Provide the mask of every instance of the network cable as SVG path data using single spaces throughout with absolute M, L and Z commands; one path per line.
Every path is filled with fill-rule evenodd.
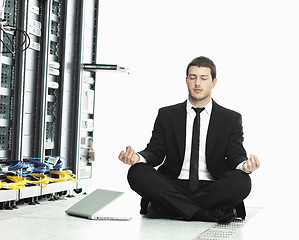
M 64 157 L 60 156 L 50 156 L 48 160 L 49 164 L 53 165 L 52 169 L 54 170 L 58 170 L 62 168 L 63 166 L 64 164 L 65 166 L 66 159 Z
M 2 186 L 7 183 L 5 182 L 1 182 L 1 179 L 0 181 L 0 189 L 4 187 Z
M 17 171 L 16 174 L 24 177 L 30 175 L 33 171 L 33 167 L 30 163 L 26 162 L 22 162 L 23 165 L 22 170 L 21 172 Z
M 63 162 L 59 159 L 55 165 L 54 164 L 53 169 L 58 170 L 56 169 L 61 169 L 63 166 Z
M 15 164 L 11 166 L 8 168 L 8 171 L 16 171 L 23 168 L 23 165 L 21 160 L 6 160 L 6 162 L 10 164 Z
M 10 164 L 15 164 L 11 166 L 6 170 L 16 172 L 17 175 L 25 177 L 33 172 L 33 167 L 30 163 L 24 162 L 20 160 L 6 160 L 6 162 Z
M 44 159 L 40 158 L 32 158 L 28 161 L 31 163 L 38 166 L 39 167 L 34 167 L 33 169 L 33 173 L 44 173 L 49 171 L 50 169 L 49 163 Z M 46 162 L 47 164 L 43 163 Z M 39 160 L 41 161 L 38 161 Z M 45 162 L 42 162 L 43 161 Z
M 51 179 L 47 176 L 43 174 L 37 173 L 33 173 L 29 175 L 35 178 L 39 178 L 39 180 L 33 181 L 29 181 L 28 183 L 39 185 L 41 188 L 45 188 L 49 183 Z
M 55 174 L 60 176 L 60 178 L 53 178 L 52 177 L 51 182 L 62 182 L 70 180 L 76 182 L 78 181 L 75 179 L 76 175 L 72 173 L 66 171 L 50 170 L 49 173 L 51 174 Z
M 25 177 L 17 176 L 7 176 L 7 180 L 8 179 L 14 182 L 12 183 L 6 183 L 5 186 L 6 188 L 15 189 L 21 189 L 25 187 L 25 185 L 28 181 Z
M 12 49 L 10 49 L 8 45 L 1 39 L 0 40 L 3 44 L 3 45 L 10 53 L 14 54 L 17 52 L 22 52 L 28 49 L 30 45 L 30 37 L 28 33 L 22 29 L 18 27 L 15 26 L 3 25 L 3 27 L 0 24 L 0 29 L 4 34 L 6 36 L 12 47 Z M 23 42 L 21 43 L 19 47 L 14 47 L 14 44 L 7 31 L 17 31 L 22 33 L 25 38 Z M 24 44 L 26 44 L 25 48 L 21 49 L 22 48 Z M 3 22 L 1 23 L 3 24 Z

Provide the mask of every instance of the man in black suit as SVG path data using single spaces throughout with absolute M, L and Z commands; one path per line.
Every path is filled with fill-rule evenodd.
M 246 215 L 243 201 L 251 191 L 251 180 L 248 174 L 259 168 L 260 164 L 259 159 L 253 153 L 248 159 L 243 144 L 243 132 L 241 114 L 225 108 L 217 104 L 211 97 L 212 89 L 217 85 L 216 66 L 211 60 L 205 57 L 198 57 L 191 61 L 187 68 L 186 82 L 188 89 L 188 100 L 182 103 L 166 107 L 160 109 L 154 125 L 152 136 L 148 145 L 143 151 L 136 153 L 133 148 L 129 146 L 119 154 L 119 159 L 126 164 L 132 165 L 128 173 L 128 180 L 132 189 L 142 197 L 141 206 L 141 213 L 153 218 L 177 218 L 186 220 L 209 221 L 216 221 L 222 223 L 229 223 L 237 217 L 244 219 Z M 154 168 L 158 166 L 158 171 Z

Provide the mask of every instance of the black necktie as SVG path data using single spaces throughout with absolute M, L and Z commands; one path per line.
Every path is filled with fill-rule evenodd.
M 203 108 L 196 108 L 192 107 L 192 109 L 196 112 L 196 116 L 194 120 L 193 127 L 192 139 L 191 152 L 190 162 L 189 177 L 189 186 L 190 190 L 194 192 L 198 189 L 199 185 L 198 178 L 198 174 L 199 154 L 199 146 L 200 126 L 200 113 L 205 109 Z

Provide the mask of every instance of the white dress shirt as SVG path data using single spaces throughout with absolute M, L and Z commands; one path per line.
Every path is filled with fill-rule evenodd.
M 206 145 L 207 133 L 211 115 L 212 109 L 212 100 L 206 105 L 203 107 L 205 108 L 200 114 L 200 139 L 199 144 L 200 142 L 199 151 L 199 170 L 198 177 L 199 175 L 199 180 L 203 180 L 212 181 L 214 180 L 210 173 L 208 172 L 206 162 Z M 196 117 L 196 113 L 192 108 L 193 106 L 188 99 L 186 106 L 187 115 L 186 124 L 186 137 L 185 154 L 183 163 L 181 171 L 177 179 L 188 180 L 189 178 L 190 161 L 191 153 L 192 135 L 194 118 Z M 139 154 L 140 158 L 140 162 L 146 163 L 147 162 L 145 158 Z M 241 162 L 235 169 L 242 170 L 242 166 L 245 162 Z
M 205 108 L 200 114 L 200 129 L 199 152 L 199 180 L 214 180 L 210 174 L 207 169 L 206 160 L 206 152 L 205 154 L 206 146 L 206 141 L 208 128 L 211 114 L 212 110 L 212 100 L 203 108 Z M 186 107 L 187 114 L 186 125 L 186 137 L 185 154 L 183 163 L 182 168 L 180 174 L 178 178 L 181 179 L 189 179 L 190 160 L 192 140 L 193 124 L 196 114 L 192 108 L 193 106 L 188 99 Z

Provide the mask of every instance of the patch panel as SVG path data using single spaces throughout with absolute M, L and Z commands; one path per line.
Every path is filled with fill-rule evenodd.
M 8 148 L 8 134 L 9 132 L 8 127 L 0 127 L 0 150 L 7 150 Z
M 9 119 L 10 113 L 10 97 L 8 96 L 0 95 L 0 118 L 3 119 Z
M 2 95 L 0 95 L 0 119 L 3 119 L 12 120 L 13 116 L 13 110 L 14 104 L 13 102 L 14 98 L 10 96 Z
M 4 14 L 4 18 L 6 22 L 6 24 L 10 26 L 14 26 L 16 25 L 17 17 L 16 18 L 17 13 L 16 8 L 16 4 L 17 4 L 15 0 L 10 0 L 12 1 L 5 1 Z M 14 35 L 8 34 L 3 34 L 3 40 L 4 44 L 10 47 L 15 44 L 15 39 Z M 3 55 L 9 57 L 13 57 L 12 53 L 7 49 L 4 46 L 3 51 Z M 9 33 L 9 31 L 6 32 Z
M 12 133 L 12 128 L 10 127 L 0 127 L 0 150 L 4 150 L 9 151 L 12 149 L 12 137 L 11 139 Z
M 50 54 L 53 55 L 54 55 L 58 57 L 59 55 L 59 49 L 60 51 L 59 47 L 59 43 L 58 42 L 50 41 Z
M 13 77 L 12 74 L 12 66 L 6 64 L 2 64 L 1 79 L 1 87 L 4 88 L 11 88 L 12 84 Z
M 10 34 L 10 32 L 6 31 L 5 35 L 4 33 L 3 36 L 3 41 L 4 45 L 8 46 L 7 47 L 4 47 L 3 45 L 3 50 L 4 56 L 12 57 L 12 55 L 7 48 L 8 47 L 10 49 L 12 48 L 13 44 L 15 44 L 15 39 L 14 35 Z
M 56 115 L 56 111 L 55 104 L 54 102 L 48 102 L 47 105 L 47 115 L 54 115 L 55 116 Z
M 0 131 L 0 158 L 5 158 L 11 155 L 13 132 L 12 125 L 13 127 L 14 109 L 14 100 L 15 74 L 15 68 L 14 64 L 15 56 L 13 53 L 16 45 L 16 39 L 15 32 L 9 29 L 5 29 L 2 33 L 3 38 L 1 39 L 3 44 L 2 51 L 3 51 L 2 55 L 5 56 L 5 61 L 1 62 L 1 58 L 0 56 L 1 74 L 1 81 L 0 88 L 1 86 L 0 103 L 0 118 L 1 122 Z M 5 0 L 4 14 L 4 18 L 7 25 L 12 26 L 16 26 L 17 20 L 17 1 L 11 0 L 13 1 Z
M 48 89 L 48 96 L 54 96 L 55 97 L 57 93 L 56 92 L 56 88 L 50 87 Z
M 63 93 L 60 87 L 63 82 L 66 81 L 61 74 L 61 65 L 63 58 L 63 51 L 62 47 L 64 43 L 64 38 L 61 36 L 64 25 L 60 18 L 62 11 L 64 11 L 65 4 L 63 2 L 56 0 L 52 0 L 51 4 L 50 23 L 49 21 L 50 40 L 48 58 L 48 73 L 47 94 L 48 94 L 46 99 L 47 117 L 46 121 L 45 148 L 44 152 L 45 156 L 50 156 L 54 153 L 58 151 L 57 146 L 59 146 L 61 140 L 59 139 L 60 135 L 59 132 L 61 127 L 58 121 L 61 116 L 62 106 L 60 102 L 60 98 Z
M 5 56 L 11 58 L 13 57 L 13 55 L 11 51 L 13 47 L 11 46 L 15 45 L 15 37 L 13 35 L 5 34 L 3 36 L 3 41 L 6 47 L 3 46 L 3 56 Z
M 56 15 L 56 16 L 60 17 L 60 1 L 54 0 L 53 0 L 52 7 L 52 14 Z
M 5 2 L 4 15 L 4 19 L 6 20 L 7 24 L 11 26 L 15 25 L 16 19 L 16 14 L 15 12 L 16 8 L 15 4 L 16 4 L 14 0 L 10 0 L 12 1 L 7 1 Z
M 60 33 L 59 35 L 60 29 L 60 24 L 57 22 L 53 20 L 51 22 L 51 34 L 55 35 L 55 36 L 59 37 Z
M 55 137 L 55 123 L 53 122 L 46 122 L 46 142 L 54 143 Z M 54 145 L 52 144 L 47 145 L 51 147 L 46 147 L 47 149 L 54 148 Z

